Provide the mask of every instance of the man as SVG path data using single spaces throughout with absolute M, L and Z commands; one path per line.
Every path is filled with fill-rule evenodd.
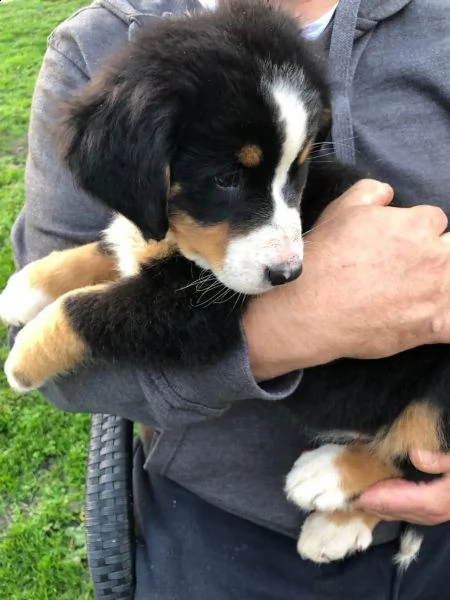
M 372 549 L 340 563 L 318 567 L 299 558 L 294 547 L 302 516 L 283 498 L 283 478 L 306 443 L 292 423 L 282 401 L 301 383 L 301 369 L 344 356 L 366 358 L 390 355 L 418 344 L 450 342 L 450 238 L 444 233 L 448 222 L 441 208 L 426 206 L 404 209 L 387 207 L 392 195 L 389 186 L 365 180 L 332 205 L 306 240 L 305 273 L 295 284 L 280 288 L 254 301 L 245 316 L 240 350 L 213 368 L 131 370 L 121 365 L 88 368 L 48 385 L 43 392 L 55 405 L 70 411 L 111 412 L 154 426 L 157 431 L 148 455 L 139 446 L 134 471 L 137 513 L 143 537 L 137 549 L 137 599 L 178 600 L 265 600 L 368 599 L 435 600 L 443 598 L 442 588 L 447 578 L 445 561 L 450 559 L 449 533 L 446 524 L 428 531 L 419 560 L 402 578 L 390 560 L 397 549 L 398 524 L 381 526 Z M 369 167 L 378 179 L 392 183 L 415 205 L 429 203 L 448 208 L 450 176 L 445 150 L 450 141 L 450 76 L 448 64 L 450 17 L 446 0 L 342 0 L 337 7 L 330 0 L 286 0 L 286 4 L 307 26 L 306 35 L 317 36 L 329 47 L 333 102 L 333 128 L 330 133 L 337 157 Z M 51 37 L 33 99 L 26 178 L 26 203 L 12 233 L 17 266 L 21 266 L 55 249 L 94 240 L 108 220 L 109 214 L 77 190 L 57 157 L 50 133 L 52 108 L 68 93 L 86 82 L 107 53 L 118 43 L 134 36 L 141 24 L 202 7 L 193 0 L 98 0 L 58 27 Z M 450 518 L 449 479 L 418 488 L 404 482 L 386 483 L 367 493 L 360 502 L 389 519 L 402 518 L 421 523 L 440 523 Z M 418 467 L 432 471 L 450 471 L 448 458 L 412 457 Z

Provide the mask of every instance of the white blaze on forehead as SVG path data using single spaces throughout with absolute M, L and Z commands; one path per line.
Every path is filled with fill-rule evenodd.
M 283 189 L 287 181 L 290 167 L 299 154 L 306 141 L 308 116 L 306 108 L 298 93 L 288 81 L 277 80 L 269 86 L 270 91 L 273 98 L 278 115 L 279 128 L 283 140 L 279 163 L 276 168 L 272 185 L 272 192 L 275 205 L 275 212 L 281 208 L 280 203 L 285 204 L 283 193 Z
M 283 194 L 291 166 L 299 155 L 305 143 L 308 130 L 308 117 L 307 106 L 303 99 L 309 104 L 311 100 L 311 92 L 306 85 L 304 73 L 299 69 L 289 66 L 279 67 L 269 64 L 264 64 L 261 90 L 272 111 L 275 125 L 280 136 L 281 146 L 279 161 L 276 167 L 270 189 L 273 211 L 262 224 L 241 235 L 232 238 L 228 243 L 223 263 L 219 271 L 214 271 L 220 281 L 233 290 L 246 294 L 257 294 L 265 292 L 272 286 L 267 273 L 271 267 L 286 263 L 286 270 L 300 267 L 303 256 L 303 246 L 301 222 L 298 207 L 289 206 Z M 199 257 L 194 257 L 195 262 L 201 267 L 208 268 Z

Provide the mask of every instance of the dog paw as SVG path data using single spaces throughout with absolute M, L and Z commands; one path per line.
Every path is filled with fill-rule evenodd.
M 362 518 L 339 514 L 339 518 L 332 514 L 313 513 L 305 521 L 297 545 L 298 552 L 303 559 L 307 559 L 317 563 L 327 563 L 342 559 L 352 554 L 366 550 L 372 542 L 372 531 Z
M 33 385 L 33 383 L 28 379 L 24 370 L 22 370 L 20 366 L 16 365 L 8 358 L 4 366 L 4 370 L 8 384 L 15 391 L 19 393 L 26 393 L 32 391 L 38 387 L 37 385 Z
M 90 357 L 89 347 L 73 328 L 66 315 L 64 305 L 65 297 L 61 297 L 46 307 L 33 319 L 18 332 L 13 346 L 5 363 L 5 372 L 9 385 L 17 391 L 22 393 L 39 388 L 52 379 L 74 370 Z
M 0 295 L 0 318 L 5 324 L 18 326 L 25 324 L 32 320 L 43 308 L 53 301 L 49 296 L 39 289 L 30 286 L 28 274 L 28 268 L 26 267 L 10 277 L 6 287 Z
M 339 470 L 334 460 L 345 450 L 345 446 L 328 444 L 312 451 L 304 452 L 295 463 L 286 480 L 285 491 L 289 500 L 305 511 L 319 510 L 324 511 L 330 511 L 341 510 L 347 507 L 349 498 L 340 485 L 341 479 Z
M 26 340 L 22 341 L 24 339 L 22 330 L 17 335 L 14 346 L 11 351 L 4 365 L 4 370 L 9 386 L 16 391 L 20 393 L 25 393 L 37 388 L 39 384 L 32 381 L 31 377 L 28 373 L 28 366 L 27 361 L 28 356 Z
M 59 337 L 46 328 L 46 324 L 50 322 L 55 303 L 46 307 L 33 319 L 18 332 L 12 348 L 4 365 L 4 370 L 9 386 L 18 392 L 23 393 L 39 388 L 48 378 L 47 374 L 48 366 L 54 352 L 51 347 L 51 343 Z

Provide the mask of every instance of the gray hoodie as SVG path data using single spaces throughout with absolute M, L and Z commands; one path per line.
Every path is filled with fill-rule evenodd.
M 258 386 L 250 372 L 244 338 L 237 352 L 224 358 L 219 366 L 188 370 L 148 368 L 134 370 L 123 365 L 93 366 L 54 382 L 42 390 L 48 399 L 63 410 L 112 413 L 156 426 L 157 434 L 145 466 L 168 477 L 214 505 L 269 528 L 295 537 L 302 517 L 283 495 L 283 479 L 307 442 L 292 422 L 283 401 L 301 382 L 301 373 L 292 373 Z M 450 174 L 446 149 L 450 147 L 450 14 L 447 0 L 342 0 L 325 37 L 330 46 L 331 79 L 333 84 L 333 139 L 338 157 L 369 167 L 374 176 L 394 184 L 412 203 L 438 203 L 450 213 Z M 29 136 L 29 154 L 26 171 L 26 203 L 14 227 L 12 238 L 17 268 L 53 250 L 94 240 L 108 222 L 109 214 L 74 188 L 71 178 L 57 158 L 49 131 L 51 109 L 59 99 L 88 80 L 105 55 L 118 43 L 133 35 L 143 23 L 184 11 L 201 10 L 196 0 L 98 0 L 89 7 L 81 10 L 53 31 L 34 95 Z

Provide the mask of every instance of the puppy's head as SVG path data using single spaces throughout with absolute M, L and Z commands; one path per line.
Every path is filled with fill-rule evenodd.
M 300 274 L 303 255 L 302 233 L 299 206 L 308 168 L 309 152 L 328 102 L 326 85 L 319 68 L 301 38 L 297 24 L 292 18 L 263 0 L 234 0 L 222 5 L 217 11 L 161 22 L 141 32 L 139 38 L 106 64 L 87 86 L 68 102 L 62 127 L 63 155 L 79 184 L 110 207 L 133 221 L 148 238 L 163 239 L 169 230 L 181 253 L 201 267 L 211 270 L 230 289 L 249 294 L 261 293 L 273 286 L 290 281 Z

